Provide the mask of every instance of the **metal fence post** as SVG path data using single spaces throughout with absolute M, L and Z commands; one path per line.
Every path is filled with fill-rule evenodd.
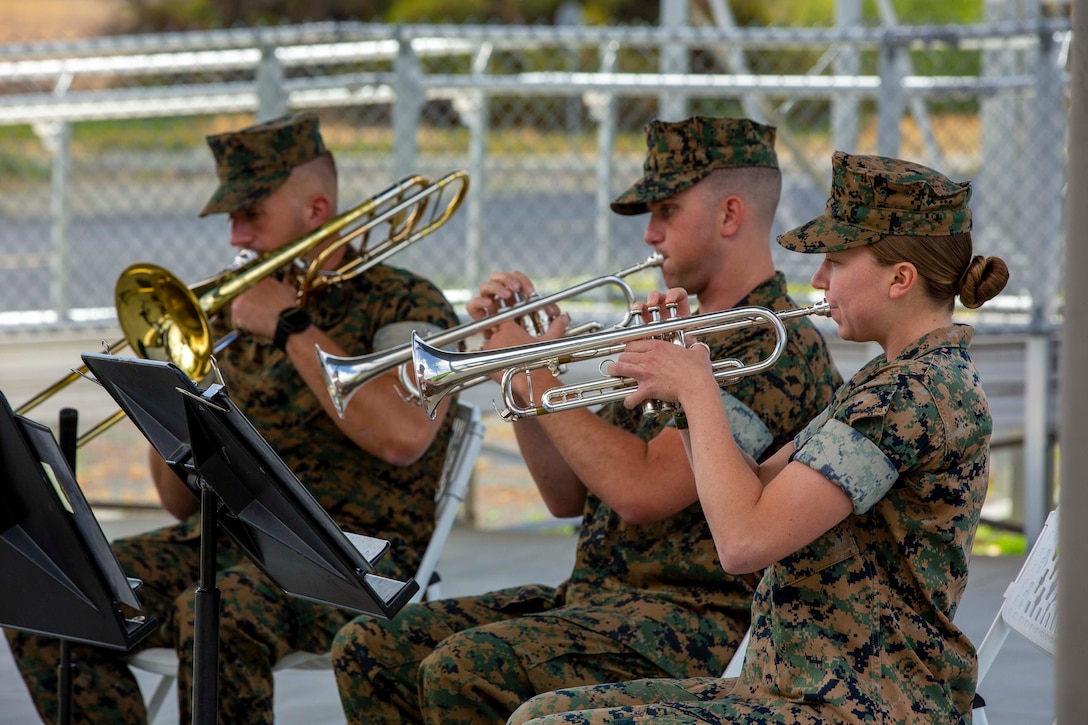
M 69 312 L 70 211 L 69 202 L 71 159 L 71 123 L 65 120 L 42 122 L 34 125 L 35 132 L 52 155 L 50 190 L 50 231 L 52 248 L 50 298 L 52 308 L 58 322 L 67 319 Z M 59 97 L 65 96 L 73 80 L 73 73 L 63 72 L 55 84 L 53 94 Z
M 908 51 L 889 33 L 885 33 L 881 43 L 879 55 L 881 85 L 878 100 L 878 154 L 894 157 L 900 155 L 901 139 L 901 122 L 905 109 L 901 62 L 902 54 Z
M 412 46 L 412 41 L 403 37 L 402 29 L 398 28 L 396 33 L 398 45 L 398 51 L 395 62 L 395 99 L 392 113 L 394 141 L 394 178 L 400 178 L 416 172 L 419 115 L 424 98 L 421 86 L 421 66 Z
M 602 274 L 613 268 L 613 220 L 609 205 L 612 197 L 613 177 L 613 165 L 616 137 L 615 96 L 610 93 L 593 93 L 587 103 L 591 114 L 597 123 L 597 150 L 596 219 L 595 228 L 598 242 L 597 246 L 596 265 Z M 600 68 L 602 73 L 611 73 L 615 70 L 619 44 L 614 41 L 601 48 Z
M 831 132 L 833 150 L 856 151 L 859 134 L 859 115 L 860 101 L 855 94 L 838 94 L 831 100 Z M 836 75 L 851 76 L 857 75 L 860 67 L 860 51 L 855 45 L 845 44 L 837 51 L 833 64 Z M 861 0 L 836 0 L 836 26 L 841 28 L 858 27 L 861 22 Z
M 47 131 L 46 145 L 52 147 L 51 205 L 50 203 L 52 256 L 51 293 L 52 306 L 58 321 L 68 318 L 69 309 L 70 216 L 69 200 L 71 161 L 71 124 L 65 120 L 47 124 L 52 127 Z
M 467 222 L 464 279 L 469 290 L 480 281 L 480 258 L 482 250 L 483 207 L 486 194 L 486 138 L 489 125 L 488 96 L 484 90 L 466 91 L 455 98 L 454 103 L 463 121 L 470 129 L 469 159 L 470 189 L 466 200 L 467 210 Z M 474 77 L 480 77 L 486 73 L 492 50 L 491 42 L 482 42 L 474 54 L 471 71 Z
M 284 85 L 285 73 L 274 46 L 262 46 L 261 51 L 261 57 L 256 71 L 258 106 L 255 120 L 262 122 L 284 115 L 288 110 L 288 98 Z
M 664 42 L 661 48 L 661 72 L 681 74 L 688 72 L 688 49 L 684 43 Z M 688 99 L 686 95 L 663 90 L 659 97 L 659 118 L 668 121 L 677 121 L 686 118 L 687 114 Z M 660 15 L 662 28 L 682 28 L 688 26 L 688 0 L 660 0 Z

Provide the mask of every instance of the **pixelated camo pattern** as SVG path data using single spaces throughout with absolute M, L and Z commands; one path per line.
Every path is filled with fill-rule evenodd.
M 412 575 L 433 530 L 434 496 L 453 419 L 448 415 L 429 450 L 414 464 L 398 467 L 365 452 L 342 434 L 282 352 L 267 341 L 247 338 L 246 343 L 227 347 L 222 358 L 227 392 L 324 508 L 346 530 L 389 539 L 392 544 L 389 565 L 396 561 L 402 574 Z M 352 356 L 373 352 L 372 341 L 380 329 L 389 324 L 415 319 L 444 329 L 457 324 L 456 313 L 437 287 L 421 277 L 390 265 L 377 265 L 348 283 L 330 286 L 308 305 L 313 321 Z M 228 313 L 216 321 L 216 335 L 231 327 Z
M 675 676 L 721 673 L 746 629 L 753 577 L 729 576 L 721 569 L 709 529 L 698 503 L 659 523 L 640 525 L 628 523 L 592 494 L 587 500 L 574 569 L 566 585 L 564 617 L 584 627 L 612 633 Z M 807 317 L 788 321 L 789 341 L 777 365 L 765 375 L 745 377 L 729 388 L 730 395 L 760 414 L 773 436 L 772 451 L 785 444 L 813 417 L 828 404 L 841 381 L 822 336 Z M 766 357 L 775 344 L 774 335 L 759 327 L 733 331 L 708 341 L 715 356 L 729 355 L 749 364 Z M 644 417 L 639 409 L 629 411 L 616 403 L 602 412 L 605 418 L 650 440 L 666 421 Z M 785 277 L 778 275 L 756 288 L 740 305 L 755 305 L 780 310 L 798 307 L 786 294 Z
M 625 723 L 757 723 L 781 725 L 827 725 L 895 722 L 904 725 L 960 725 L 970 711 L 975 682 L 975 652 L 969 640 L 951 623 L 966 583 L 968 555 L 987 486 L 990 413 L 967 349 L 971 329 L 957 326 L 932 332 L 890 363 L 880 356 L 861 369 L 836 395 L 828 414 L 820 419 L 847 422 L 880 447 L 901 473 L 894 487 L 864 515 L 852 515 L 804 549 L 766 569 L 753 606 L 753 635 L 740 677 L 736 680 L 642 681 L 579 688 L 541 695 L 524 704 L 510 721 L 516 725 L 597 725 Z M 811 427 L 798 437 L 800 445 L 817 434 Z
M 899 472 L 879 447 L 859 431 L 838 420 L 829 419 L 807 440 L 803 448 L 795 453 L 794 460 L 805 464 L 839 486 L 852 500 L 854 513 L 863 514 L 884 496 L 898 478 Z
M 434 526 L 434 498 L 453 417 L 447 417 L 428 452 L 414 465 L 396 468 L 367 453 L 342 435 L 286 359 L 270 342 L 245 337 L 225 349 L 219 360 L 230 396 L 343 530 L 390 539 L 392 549 L 378 564 L 379 573 L 402 580 L 414 574 Z M 218 587 L 221 595 L 219 699 L 219 722 L 272 723 L 272 663 L 291 650 L 324 651 L 351 613 L 285 594 L 245 559 L 225 536 L 217 545 Z M 125 572 L 144 581 L 138 593 L 145 613 L 159 619 L 160 629 L 136 647 L 176 647 L 181 655 L 178 685 L 181 722 L 189 722 L 193 643 L 193 589 L 201 571 L 199 513 L 184 522 L 113 543 L 113 549 Z M 417 320 L 448 329 L 458 318 L 439 290 L 429 282 L 402 270 L 379 264 L 359 277 L 315 295 L 308 307 L 314 321 L 352 355 L 369 353 L 377 330 L 398 320 Z M 73 690 L 73 723 L 141 722 L 144 702 L 134 677 L 115 651 L 79 645 L 72 650 L 78 665 Z M 57 722 L 57 666 L 59 651 L 56 640 L 6 630 L 13 654 L 44 721 Z M 226 313 L 212 324 L 217 338 L 232 327 Z
M 722 168 L 755 167 L 779 168 L 775 148 L 776 129 L 744 118 L 720 118 L 697 116 L 678 122 L 653 121 L 646 126 L 647 155 L 643 166 L 644 176 L 612 202 L 611 209 L 617 213 L 627 215 L 646 213 L 649 202 L 665 199 L 689 188 L 715 170 Z
M 389 623 L 362 617 L 340 630 L 333 653 L 342 702 L 350 722 L 422 721 L 449 724 L 500 722 L 527 697 L 567 685 L 665 675 L 720 674 L 746 630 L 757 576 L 733 577 L 722 572 L 702 511 L 697 504 L 658 524 L 629 525 L 596 497 L 588 497 L 573 573 L 561 587 L 525 586 L 479 595 L 409 606 Z M 831 362 L 823 339 L 808 319 L 786 323 L 791 335 L 780 365 L 768 375 L 745 378 L 730 391 L 739 400 L 761 412 L 777 445 L 784 444 L 828 403 L 841 380 Z M 740 331 L 709 341 L 712 349 L 749 362 L 766 357 L 776 341 L 764 331 Z M 659 433 L 670 417 L 649 418 L 614 404 L 604 413 L 605 419 L 648 440 Z M 785 279 L 780 274 L 758 287 L 744 303 L 788 310 L 796 306 L 785 294 Z
M 854 428 L 875 443 L 901 474 L 891 489 L 863 515 L 852 515 L 808 546 L 767 569 L 755 600 L 753 638 L 737 692 L 749 697 L 799 699 L 832 709 L 841 723 L 872 722 L 875 713 L 890 713 L 896 722 L 924 724 L 956 722 L 969 710 L 974 691 L 975 652 L 970 642 L 951 622 L 966 584 L 968 558 L 986 490 L 988 477 L 988 442 L 992 427 L 988 405 L 968 351 L 971 328 L 954 326 L 929 333 L 891 362 L 880 356 L 869 363 L 835 396 L 830 417 Z
M 833 155 L 831 193 L 823 215 L 778 237 L 778 242 L 788 249 L 807 253 L 836 251 L 874 243 L 887 235 L 940 236 L 969 232 L 972 227 L 972 215 L 968 204 L 971 194 L 970 182 L 953 182 L 941 173 L 920 164 L 882 156 L 852 155 L 837 150 Z
M 285 116 L 240 130 L 206 137 L 214 158 L 219 185 L 201 212 L 200 216 L 216 213 L 229 213 L 253 206 L 266 197 L 285 182 L 294 168 L 328 153 L 319 130 L 319 121 L 314 114 L 305 113 Z

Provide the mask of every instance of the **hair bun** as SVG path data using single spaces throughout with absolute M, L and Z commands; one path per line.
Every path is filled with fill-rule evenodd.
M 980 255 L 975 255 L 961 277 L 958 284 L 958 294 L 963 305 L 970 309 L 981 307 L 984 303 L 997 296 L 1005 287 L 1009 278 L 1009 272 L 1005 261 L 999 257 L 984 257 Z

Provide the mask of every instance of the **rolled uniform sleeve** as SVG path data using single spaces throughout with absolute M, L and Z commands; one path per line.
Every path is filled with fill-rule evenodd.
M 723 391 L 721 395 L 722 404 L 736 444 L 742 450 L 758 461 L 773 443 L 773 435 L 763 419 L 748 406 L 736 397 L 727 392 Z M 667 427 L 675 427 L 675 422 L 670 420 Z
M 829 418 L 793 456 L 793 460 L 803 463 L 840 487 L 852 500 L 854 513 L 863 514 L 884 496 L 898 478 L 899 474 L 891 460 L 884 455 L 880 448 L 857 430 L 838 420 Z
M 903 432 L 921 430 L 928 415 L 934 414 L 927 389 L 908 380 L 904 386 L 876 385 L 859 390 L 846 400 L 833 403 L 796 436 L 793 460 L 803 463 L 840 487 L 851 499 L 855 514 L 864 514 L 891 489 L 903 471 L 917 467 L 920 451 L 917 437 L 913 445 Z

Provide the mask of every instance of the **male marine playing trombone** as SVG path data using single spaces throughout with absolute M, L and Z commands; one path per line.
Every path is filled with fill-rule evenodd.
M 408 606 L 390 623 L 359 617 L 339 632 L 332 651 L 344 710 L 350 722 L 501 723 L 526 697 L 560 687 L 650 677 L 719 676 L 748 628 L 751 600 L 759 575 L 733 576 L 723 573 L 697 499 L 695 483 L 679 433 L 668 419 L 648 418 L 615 402 L 596 414 L 582 408 L 515 422 L 518 445 L 550 511 L 557 516 L 583 516 L 574 571 L 560 588 L 530 585 L 478 596 Z M 770 248 L 771 225 L 782 187 L 772 128 L 744 119 L 695 117 L 678 123 L 652 122 L 647 128 L 648 151 L 643 176 L 611 204 L 619 214 L 650 214 L 644 240 L 665 257 L 662 270 L 667 287 L 681 286 L 697 295 L 700 313 L 756 304 L 776 311 L 794 308 L 783 276 L 774 269 Z M 764 375 L 747 377 L 723 390 L 722 398 L 742 449 L 757 457 L 790 439 L 829 402 L 840 380 L 821 335 L 807 318 L 787 322 L 788 344 L 776 367 Z M 776 341 L 766 330 L 752 327 L 707 340 L 713 357 L 728 355 L 750 363 L 768 358 Z M 525 274 L 494 273 L 467 307 L 477 319 L 533 290 Z M 500 348 L 534 341 L 512 321 L 491 331 L 487 348 Z M 532 388 L 537 394 L 560 384 L 547 370 L 533 372 Z M 557 317 L 544 339 L 562 337 L 569 320 Z M 515 393 L 527 399 L 527 386 L 520 380 Z
M 434 284 L 406 271 L 379 263 L 353 279 L 326 288 L 300 309 L 293 280 L 266 277 L 238 297 L 211 325 L 216 339 L 237 328 L 245 333 L 218 356 L 229 395 L 342 529 L 391 540 L 391 551 L 379 564 L 379 573 L 402 580 L 413 576 L 434 526 L 434 495 L 452 422 L 444 407 L 434 422 L 420 409 L 402 404 L 395 391 L 396 371 L 353 397 L 342 420 L 328 395 L 314 345 L 338 355 L 358 355 L 406 341 L 412 329 L 444 329 L 458 322 L 451 306 Z M 322 140 L 316 116 L 300 114 L 208 138 L 220 183 L 201 214 L 229 214 L 231 246 L 264 254 L 314 232 L 337 213 L 337 166 Z M 218 721 L 222 723 L 269 723 L 273 722 L 272 664 L 294 650 L 325 652 L 338 628 L 351 617 L 348 612 L 285 595 L 225 538 L 219 537 L 217 583 L 220 592 Z M 152 471 L 164 508 L 182 521 L 176 525 L 116 541 L 112 546 L 124 572 L 145 582 L 138 594 L 145 610 L 163 625 L 137 647 L 173 647 L 179 655 L 178 693 L 180 722 L 191 722 L 195 584 L 199 579 L 200 542 L 197 500 L 152 451 Z M 74 722 L 137 723 L 147 720 L 136 679 L 116 651 L 76 645 L 73 708 Z M 56 722 L 58 641 L 8 631 L 14 655 L 42 718 Z M 325 269 L 341 269 L 359 254 L 346 244 L 328 258 Z

